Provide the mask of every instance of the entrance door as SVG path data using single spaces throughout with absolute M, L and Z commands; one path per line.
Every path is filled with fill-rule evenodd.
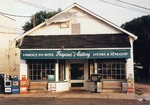
M 70 64 L 71 69 L 70 70 L 70 78 L 71 88 L 74 89 L 75 88 L 76 89 L 80 89 L 84 88 L 84 63 L 79 63 L 81 64 Z

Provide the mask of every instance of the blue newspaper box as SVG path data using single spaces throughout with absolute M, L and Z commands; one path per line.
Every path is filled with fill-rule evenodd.
M 19 80 L 17 75 L 14 75 L 12 82 L 12 94 L 19 94 L 20 92 L 20 91 L 19 88 L 20 90 Z

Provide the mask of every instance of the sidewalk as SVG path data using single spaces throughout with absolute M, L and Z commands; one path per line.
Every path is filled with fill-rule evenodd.
M 55 93 L 51 93 L 47 92 L 49 93 L 38 93 L 22 94 L 0 94 L 0 98 L 11 97 L 25 97 L 23 98 L 34 97 L 38 98 L 42 97 L 45 98 L 43 97 L 56 98 L 92 98 L 107 99 L 118 99 L 133 100 L 138 100 L 136 99 L 141 98 L 140 96 L 136 95 L 133 93 L 126 93 L 128 94 L 122 93 L 96 93 L 84 92 L 78 93 L 80 92 L 67 92 Z M 150 97 L 150 95 L 149 95 L 145 97 Z

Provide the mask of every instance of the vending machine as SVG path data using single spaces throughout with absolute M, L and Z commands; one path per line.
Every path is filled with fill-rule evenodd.
M 0 93 L 4 93 L 4 74 L 0 74 Z
M 12 85 L 11 76 L 7 74 L 4 76 L 4 86 L 5 90 L 4 88 L 5 91 L 3 92 L 7 93 L 11 93 L 13 91 L 11 89 Z

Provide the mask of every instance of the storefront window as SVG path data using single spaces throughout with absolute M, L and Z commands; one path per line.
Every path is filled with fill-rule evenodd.
M 99 74 L 100 74 L 102 79 L 119 80 L 125 79 L 125 60 L 98 60 L 97 63 L 98 69 L 97 69 Z
M 42 62 L 36 61 L 29 61 L 28 64 L 28 78 L 31 80 L 48 80 L 48 75 L 55 75 L 55 63 L 53 62 L 44 62 L 40 61 Z

